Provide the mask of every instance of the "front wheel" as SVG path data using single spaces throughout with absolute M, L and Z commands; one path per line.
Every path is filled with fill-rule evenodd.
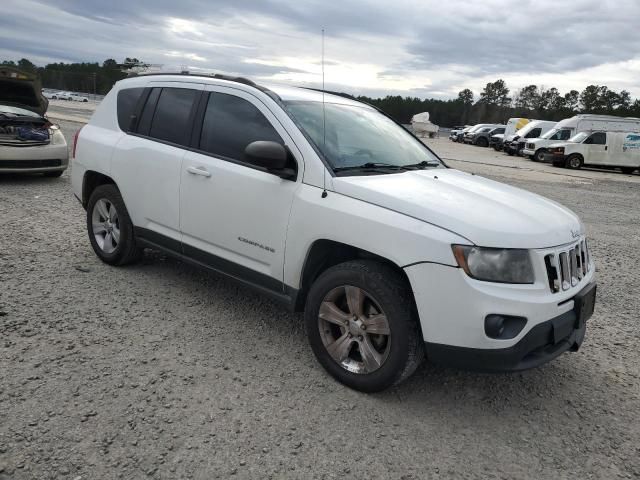
M 113 265 L 123 265 L 134 262 L 139 258 L 141 251 L 136 244 L 132 223 L 119 190 L 115 185 L 110 184 L 98 186 L 92 193 L 87 205 L 87 228 L 91 244 L 96 255 L 104 262 Z
M 380 391 L 400 382 L 412 374 L 424 358 L 424 346 L 419 326 L 417 313 L 409 286 L 404 278 L 396 270 L 379 262 L 362 260 L 346 262 L 333 267 L 324 272 L 312 285 L 307 298 L 305 310 L 305 320 L 310 344 L 318 360 L 327 371 L 340 382 L 354 389 L 366 392 Z
M 581 168 L 583 165 L 583 160 L 581 156 L 577 154 L 574 154 L 569 156 L 566 161 L 566 167 L 572 169 L 576 170 Z
M 540 162 L 544 162 L 545 158 L 545 153 L 547 152 L 543 149 L 540 149 L 536 151 L 533 157 L 534 161 Z

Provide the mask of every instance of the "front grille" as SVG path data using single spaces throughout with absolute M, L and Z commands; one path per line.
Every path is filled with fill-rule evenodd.
M 39 159 L 37 160 L 0 160 L 0 168 L 10 168 L 14 169 L 25 168 L 37 168 L 56 167 L 61 166 L 62 163 L 60 159 Z
M 590 256 L 586 239 L 583 239 L 570 247 L 566 247 L 560 248 L 555 252 L 547 254 L 544 258 L 550 288 L 553 293 L 565 291 L 580 284 L 590 270 Z

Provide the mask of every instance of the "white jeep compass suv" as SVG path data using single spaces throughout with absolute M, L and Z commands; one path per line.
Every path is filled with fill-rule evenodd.
M 486 371 L 515 371 L 537 366 L 581 345 L 595 302 L 594 265 L 589 253 L 583 225 L 575 214 L 553 201 L 494 181 L 448 168 L 428 147 L 374 107 L 337 95 L 301 88 L 257 85 L 246 79 L 221 76 L 149 75 L 119 81 L 76 137 L 72 174 L 73 190 L 86 209 L 89 240 L 97 255 L 107 264 L 122 265 L 137 260 L 143 247 L 157 249 L 244 283 L 298 311 L 303 309 L 311 348 L 324 368 L 342 383 L 362 391 L 379 391 L 408 377 L 426 355 L 433 362 Z

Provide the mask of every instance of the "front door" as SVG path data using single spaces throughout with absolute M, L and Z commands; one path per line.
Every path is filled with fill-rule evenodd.
M 591 164 L 595 165 L 602 164 L 608 164 L 608 156 L 607 136 L 606 132 L 594 132 L 582 143 L 590 145 L 589 146 L 586 151 L 586 155 L 584 160 L 586 164 Z
M 185 254 L 241 279 L 272 290 L 282 290 L 286 233 L 293 199 L 302 175 L 301 155 L 295 148 L 288 135 L 270 111 L 259 99 L 248 93 L 225 87 L 207 87 L 201 133 L 195 151 L 187 152 L 183 160 L 180 195 L 180 221 Z M 250 163 L 243 153 L 249 143 L 260 140 L 274 141 L 287 145 L 298 160 L 298 181 L 285 180 Z

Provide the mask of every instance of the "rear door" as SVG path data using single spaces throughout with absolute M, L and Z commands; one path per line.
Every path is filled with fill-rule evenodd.
M 302 178 L 301 155 L 284 128 L 261 100 L 249 93 L 232 87 L 207 86 L 202 102 L 201 130 L 192 141 L 193 151 L 188 152 L 183 160 L 180 200 L 180 219 L 184 253 L 217 269 L 270 290 L 282 290 L 285 241 L 292 201 Z M 244 156 L 244 149 L 249 143 L 261 140 L 274 141 L 287 146 L 297 160 L 298 174 L 296 181 L 285 180 L 254 165 Z
M 170 82 L 152 82 L 141 98 L 142 106 L 132 132 L 121 139 L 114 153 L 112 163 L 112 174 L 117 181 L 131 217 L 139 235 L 153 241 L 164 243 L 168 237 L 171 241 L 166 245 L 178 250 L 181 236 L 179 222 L 179 192 L 182 161 L 189 141 L 196 106 L 203 88 L 202 84 Z
M 607 141 L 607 133 L 601 131 L 592 133 L 588 138 L 584 140 L 583 144 L 588 145 L 587 150 L 586 148 L 584 163 L 596 165 L 610 164 Z

